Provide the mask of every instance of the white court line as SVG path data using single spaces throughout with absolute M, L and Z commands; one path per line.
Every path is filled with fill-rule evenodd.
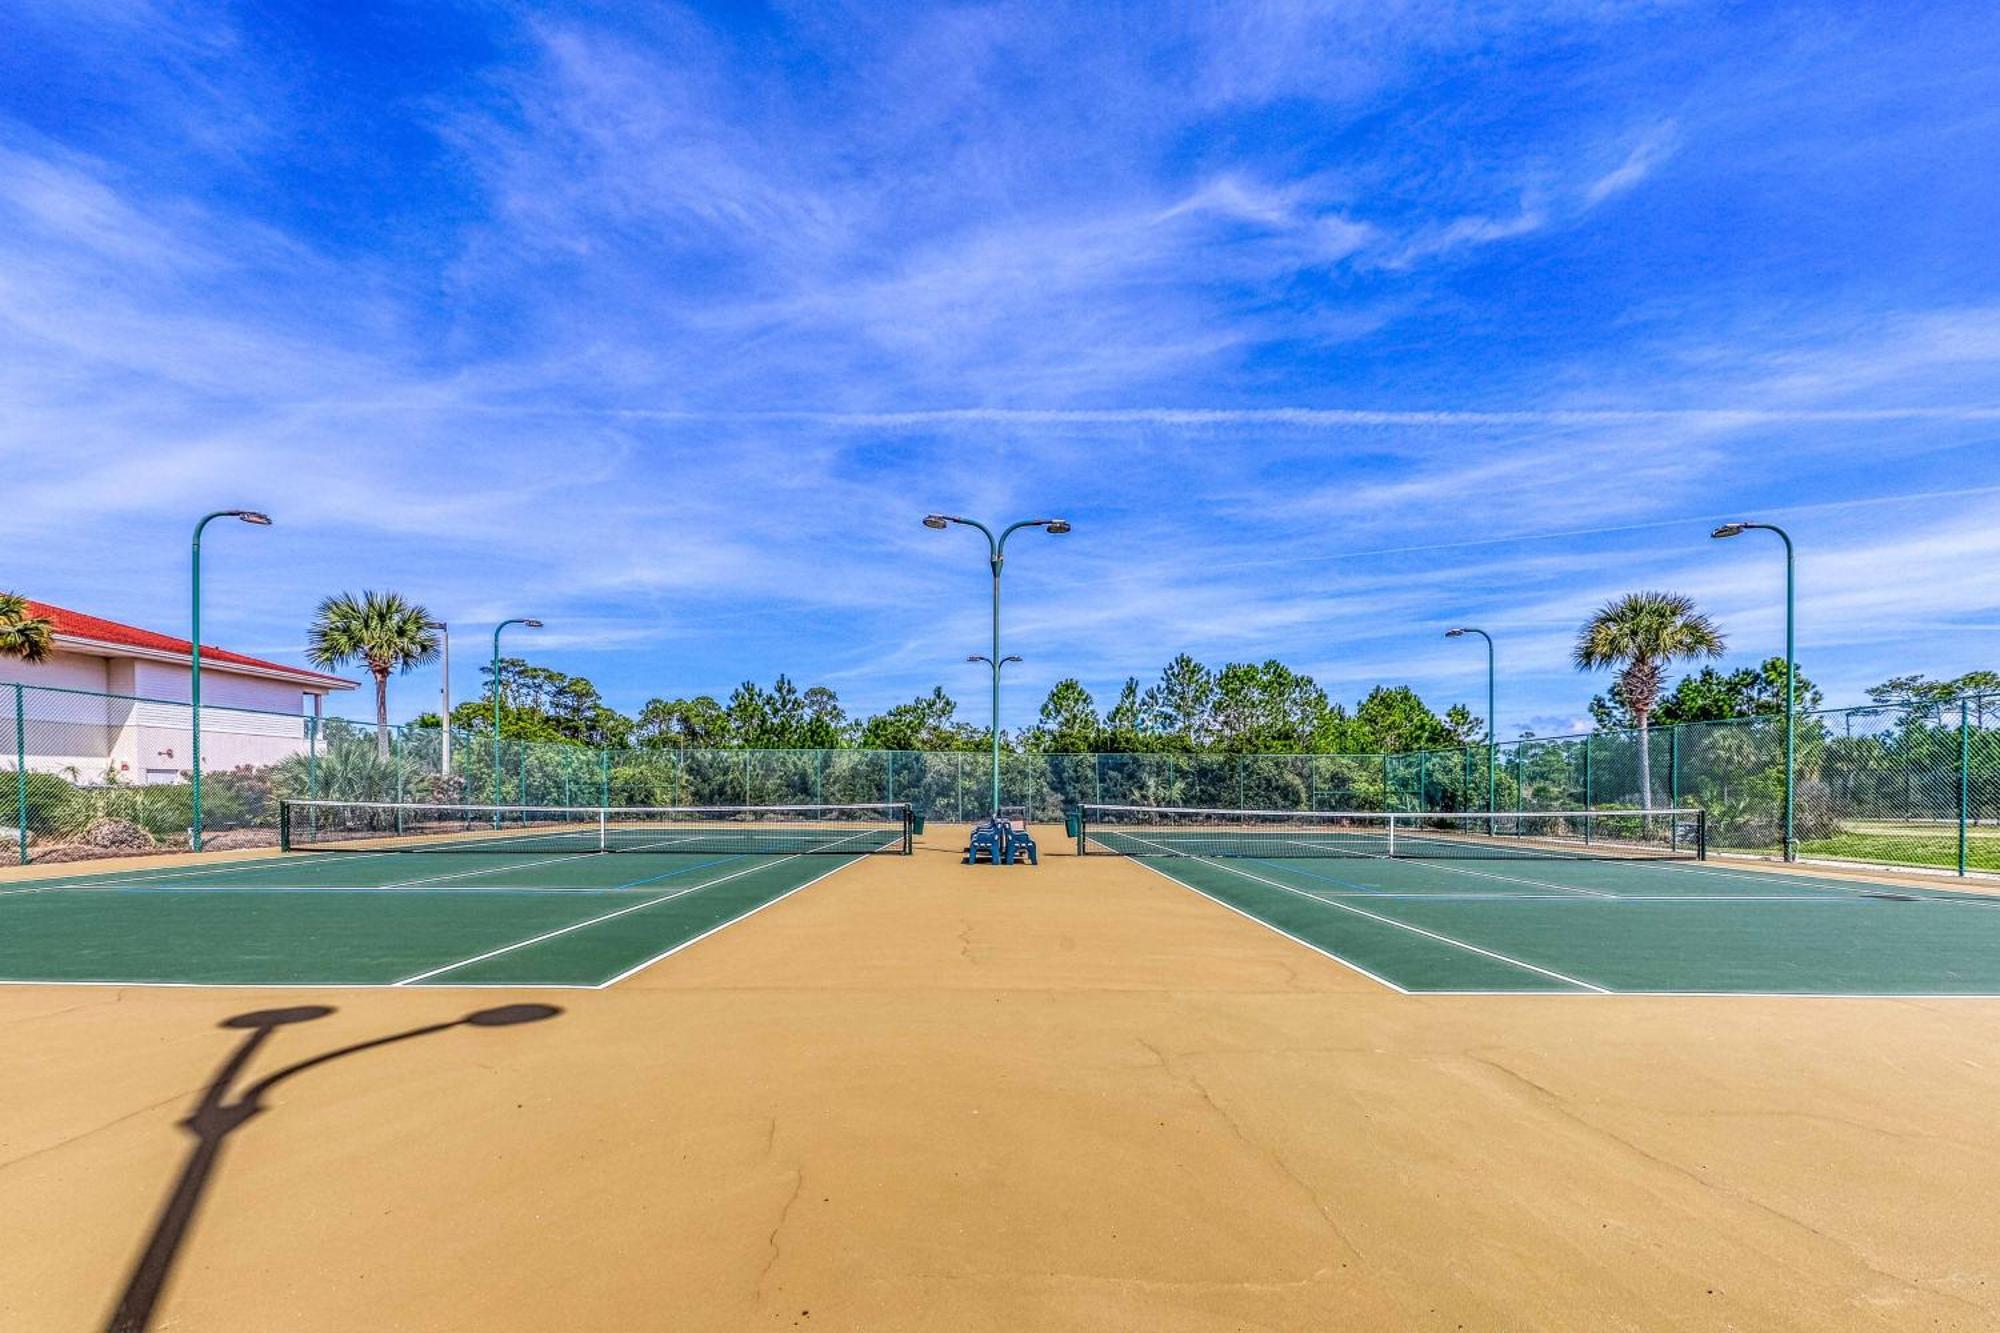
M 1458 939 L 1403 922 L 1251 873 L 1217 859 L 1197 858 L 1216 867 L 1340 911 L 1344 911 L 1510 965 L 1543 975 L 1567 984 L 1602 993 L 1613 993 L 1610 989 Z M 1150 840 L 1137 838 L 1142 843 Z
M 1403 995 L 1413 994 L 1408 989 L 1322 946 L 1306 940 L 1215 896 L 1196 886 L 1178 878 L 1142 859 L 1132 858 L 1137 864 L 1184 890 L 1192 892 L 1256 925 L 1323 956 L 1377 984 Z
M 1373 974 L 1309 942 L 1284 932 L 1187 883 L 1153 870 L 1177 885 L 1393 990 L 1409 997 L 1478 997 L 1512 999 L 1730 999 L 1881 1001 L 2000 1001 L 2000 992 L 1860 992 L 1609 990 L 1542 991 L 1466 989 L 1410 990 Z M 126 989 L 191 989 L 272 992 L 301 991 L 364 991 L 395 988 L 402 983 L 286 982 L 206 982 L 0 978 L 0 987 L 73 987 Z M 602 989 L 607 983 L 491 982 L 449 982 L 426 988 L 426 992 L 477 991 L 581 991 Z
M 755 864 L 723 876 L 696 884 L 683 886 L 670 893 L 572 924 L 471 957 L 459 960 L 397 981 L 393 985 L 397 987 L 408 986 L 435 976 L 525 948 L 695 892 L 797 858 L 806 853 L 798 853 Z
M 1596 900 L 1565 894 L 1498 892 L 1444 892 L 1360 890 L 1348 891 L 1328 890 L 1314 895 L 1329 899 L 1382 900 L 1424 902 L 1513 902 L 1582 905 Z M 1864 900 L 1865 895 L 1844 896 L 1795 894 L 1620 894 L 1608 902 L 1666 902 L 1695 904 L 1718 903 L 1793 903 L 1809 905 L 1847 905 Z
M 1762 870 L 1729 870 L 1674 861 L 1658 863 L 1673 874 L 1693 874 L 1758 882 L 1762 884 L 1795 883 L 1809 890 L 1826 891 L 1873 891 L 1906 892 L 1934 898 L 1978 900 L 1995 898 L 1992 893 L 1980 893 L 1971 887 L 1959 888 L 1950 883 L 1904 883 L 1825 874 L 1801 873 L 1774 868 Z
M 1505 875 L 1492 872 L 1475 870 L 1450 864 L 1447 860 L 1432 858 L 1402 858 L 1367 853 L 1355 854 L 1354 859 L 1370 860 L 1394 863 L 1419 862 L 1423 865 L 1499 881 L 1529 884 L 1556 890 L 1560 892 L 1602 899 L 1613 899 L 1620 895 L 1585 888 L 1525 877 Z M 1289 839 L 1297 845 L 1310 846 L 1323 845 Z M 1249 859 L 1271 860 L 1284 858 L 1265 857 Z
M 665 950 L 592 987 L 599 990 L 606 989 L 687 948 L 764 910 L 854 864 L 852 861 L 843 861 L 807 881 L 697 935 Z
M 222 862 L 165 872 L 139 869 L 55 875 L 41 881 L 24 881 L 19 888 L 10 888 L 0 892 L 11 893 L 102 887 L 119 887 L 132 883 L 149 883 L 160 880 L 219 874 L 278 865 L 293 866 L 323 864 L 341 856 L 356 860 L 399 853 L 377 852 L 373 853 L 345 853 L 283 854 L 276 858 L 257 857 L 233 862 Z M 131 879 L 110 879 L 113 875 L 135 877 Z
M 605 854 L 598 849 L 594 848 L 585 851 L 567 851 L 552 857 L 526 862 L 510 860 L 498 865 L 487 865 L 475 869 L 391 882 L 380 886 L 385 889 L 397 889 L 489 874 L 498 874 L 521 869 L 560 863 L 573 863 L 579 856 Z M 626 854 L 637 854 L 666 847 L 672 843 L 689 841 L 691 838 L 677 838 L 639 848 L 624 849 Z M 482 844 L 482 849 L 491 844 Z

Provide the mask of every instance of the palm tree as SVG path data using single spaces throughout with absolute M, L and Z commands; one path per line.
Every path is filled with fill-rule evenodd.
M 309 630 L 307 656 L 314 665 L 328 669 L 359 661 L 374 675 L 376 687 L 377 756 L 386 761 L 390 756 L 387 692 L 388 677 L 435 660 L 440 645 L 436 627 L 428 611 L 396 594 L 365 591 L 357 598 L 348 592 L 329 597 L 320 602 Z
M 1603 605 L 1580 630 L 1571 656 L 1578 670 L 1616 669 L 1620 695 L 1637 722 L 1642 809 L 1653 808 L 1648 721 L 1662 690 L 1666 666 L 1679 659 L 1721 656 L 1725 642 L 1711 621 L 1696 609 L 1693 599 L 1677 593 L 1650 591 L 1630 594 Z
M 55 625 L 50 618 L 30 615 L 27 599 L 15 593 L 0 591 L 0 658 L 13 658 L 32 664 L 44 663 L 54 650 Z

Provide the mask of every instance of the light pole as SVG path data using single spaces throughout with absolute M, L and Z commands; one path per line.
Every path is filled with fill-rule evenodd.
M 998 665 L 994 665 L 994 659 L 981 653 L 967 656 L 966 662 L 988 664 L 992 671 L 996 693 L 1001 668 L 1008 664 L 1020 664 L 1023 659 L 1017 655 L 1008 655 L 1000 659 Z M 997 754 L 996 756 L 996 784 L 994 798 L 994 816 L 999 814 L 999 792 L 997 782 Z
M 493 764 L 491 788 L 491 803 L 496 807 L 500 806 L 501 740 L 500 639 L 502 630 L 511 625 L 519 624 L 529 628 L 541 628 L 543 624 L 538 618 L 510 618 L 499 623 L 494 629 L 491 680 L 493 716 Z
M 201 753 L 201 629 L 200 622 L 201 600 L 201 541 L 204 528 L 215 518 L 232 517 L 256 526 L 271 526 L 272 520 L 261 512 L 237 509 L 209 512 L 195 526 L 192 543 L 191 652 L 190 696 L 192 732 L 191 761 L 191 816 L 190 837 L 191 851 L 200 852 L 203 844 Z
M 1786 674 L 1784 808 L 1784 859 L 1788 862 L 1797 861 L 1797 843 L 1795 829 L 1795 760 L 1796 702 L 1795 629 L 1795 553 L 1790 535 L 1777 525 L 1747 521 L 1724 523 L 1712 531 L 1711 537 L 1717 539 L 1731 538 L 1751 529 L 1772 531 L 1784 543 L 1786 582 L 1786 643 L 1785 652 Z
M 1495 657 L 1493 640 L 1487 632 L 1473 627 L 1456 627 L 1446 631 L 1446 637 L 1455 638 L 1470 634 L 1476 634 L 1486 641 L 1488 660 L 1488 712 L 1487 716 L 1488 744 L 1489 813 L 1497 812 L 1497 780 L 1496 773 L 1497 737 Z
M 999 709 L 1000 675 L 1003 659 L 1000 652 L 1000 589 L 1006 540 L 1018 529 L 1039 526 L 1054 535 L 1071 532 L 1071 524 L 1066 520 L 1055 518 L 1021 521 L 1008 526 L 997 536 L 984 524 L 969 518 L 934 513 L 924 517 L 925 527 L 942 530 L 952 523 L 976 528 L 989 540 L 989 562 L 992 574 L 992 624 L 993 644 L 991 656 L 982 659 L 992 664 L 991 719 L 992 756 L 992 816 L 997 818 L 1000 812 L 1001 784 Z
M 449 627 L 445 622 L 433 621 L 430 626 L 440 632 L 442 650 L 441 673 L 441 752 L 440 775 L 447 780 L 451 777 L 451 709 Z

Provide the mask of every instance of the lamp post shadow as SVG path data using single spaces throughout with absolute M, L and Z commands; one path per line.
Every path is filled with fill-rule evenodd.
M 409 1029 L 325 1052 L 277 1070 L 232 1094 L 235 1082 L 260 1048 L 282 1027 L 313 1021 L 336 1012 L 329 1006 L 312 1005 L 252 1012 L 227 1018 L 219 1026 L 248 1032 L 242 1042 L 218 1067 L 192 1113 L 179 1124 L 195 1138 L 193 1146 L 157 1216 L 144 1249 L 133 1266 L 106 1328 L 108 1333 L 145 1333 L 230 1136 L 266 1109 L 264 1098 L 276 1085 L 302 1072 L 364 1051 L 465 1026 L 502 1027 L 540 1021 L 560 1015 L 561 1008 L 540 1004 L 516 1004 L 478 1011 L 459 1018 Z

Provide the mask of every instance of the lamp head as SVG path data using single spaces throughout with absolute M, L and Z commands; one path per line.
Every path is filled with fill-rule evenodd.
M 1750 525 L 1746 522 L 1737 521 L 1722 524 L 1713 530 L 1710 534 L 1712 538 L 1719 539 L 1731 538 L 1741 534 Z
M 1445 637 L 1454 638 L 1463 636 L 1467 631 L 1461 627 L 1455 627 L 1445 631 Z
M 968 663 L 989 663 L 991 659 L 984 655 L 976 654 L 970 655 L 965 659 Z
M 1002 658 L 1002 665 L 1009 664 L 1018 664 L 1023 662 L 1023 658 L 1018 655 L 1009 655 Z
M 1043 525 L 1050 534 L 1063 534 L 1072 531 L 1072 526 L 1068 520 L 1058 518 L 1045 521 Z
M 947 517 L 936 513 L 931 513 L 922 520 L 925 527 L 937 530 L 944 530 L 948 525 L 949 521 Z
M 522 620 L 520 623 L 529 628 L 542 628 L 544 623 L 540 619 L 528 618 Z
M 245 510 L 228 511 L 230 515 L 250 524 L 262 526 L 272 526 L 272 519 L 262 512 Z

